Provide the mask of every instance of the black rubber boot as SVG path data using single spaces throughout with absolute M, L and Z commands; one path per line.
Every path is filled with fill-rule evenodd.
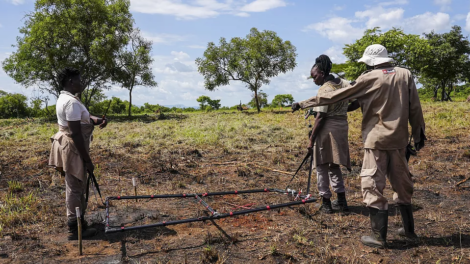
M 75 219 L 73 220 L 68 220 L 68 223 L 67 223 L 69 231 L 68 240 L 78 240 L 78 229 L 77 220 Z M 82 219 L 82 238 L 87 238 L 95 236 L 97 234 L 97 230 L 94 228 L 89 227 L 86 221 Z
M 398 234 L 401 236 L 411 239 L 416 239 L 419 237 L 415 234 L 414 229 L 414 222 L 412 209 L 412 205 L 410 204 L 404 205 L 406 204 L 399 204 L 399 207 L 401 215 L 403 226 L 403 227 L 398 230 Z
M 388 223 L 388 210 L 379 210 L 375 208 L 369 208 L 370 212 L 370 216 L 372 233 L 370 236 L 362 236 L 361 241 L 364 245 L 371 247 L 378 248 L 386 248 L 386 239 Z
M 326 198 L 322 197 L 322 202 L 321 211 L 324 213 L 328 214 L 332 214 L 334 212 L 332 208 L 331 200 L 328 198 Z
M 342 212 L 349 212 L 349 208 L 347 204 L 346 195 L 345 197 L 345 192 L 341 192 L 343 193 L 337 193 L 338 199 L 333 201 L 332 204 L 333 208 L 336 209 L 337 209 Z

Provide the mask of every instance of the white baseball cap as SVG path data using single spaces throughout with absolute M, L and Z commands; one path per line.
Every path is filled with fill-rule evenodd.
M 358 62 L 362 62 L 370 66 L 375 66 L 384 63 L 388 62 L 392 62 L 393 60 L 392 58 L 388 57 L 388 53 L 386 48 L 383 46 L 379 44 L 374 44 L 369 46 L 368 46 L 364 52 L 363 56 L 358 61 Z

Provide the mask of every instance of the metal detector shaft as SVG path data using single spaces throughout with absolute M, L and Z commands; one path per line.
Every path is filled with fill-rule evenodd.
M 244 210 L 222 214 L 219 214 L 211 216 L 178 220 L 146 225 L 129 227 L 110 227 L 106 226 L 105 233 L 112 233 L 125 231 L 142 229 L 149 228 L 164 226 L 181 224 L 186 223 L 219 219 L 240 215 L 262 211 L 297 205 L 315 202 L 317 200 L 312 198 L 313 199 L 304 199 L 300 201 L 296 201 L 282 204 L 278 204 L 262 207 L 252 209 Z
M 304 164 L 310 155 L 313 155 L 308 152 L 307 154 L 298 168 L 290 180 L 286 188 L 286 190 L 289 186 L 289 185 L 295 177 L 296 176 L 298 172 Z
M 107 197 L 108 200 L 113 200 L 136 199 L 148 199 L 171 198 L 183 198 L 199 196 L 203 197 L 210 196 L 224 195 L 237 194 L 259 193 L 262 192 L 274 192 L 278 189 L 266 188 L 264 189 L 242 190 L 238 191 L 238 190 L 233 191 L 221 192 L 204 193 L 198 194 L 174 194 L 156 195 L 152 195 L 130 196 L 115 196 Z
M 199 202 L 198 203 L 203 205 L 206 209 L 210 211 L 212 215 L 216 215 L 218 213 L 213 209 L 203 200 L 197 195 L 195 195 L 195 199 Z
M 307 187 L 307 195 L 310 194 L 310 188 L 311 178 L 313 167 L 312 169 L 313 165 L 313 153 L 311 156 L 310 162 L 309 173 Z

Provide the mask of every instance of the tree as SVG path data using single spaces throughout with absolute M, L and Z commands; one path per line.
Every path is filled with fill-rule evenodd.
M 121 84 L 125 88 L 129 90 L 129 104 L 132 106 L 132 92 L 135 86 L 148 86 L 153 87 L 158 85 L 154 80 L 154 75 L 151 66 L 153 60 L 150 54 L 152 47 L 152 41 L 146 41 L 140 34 L 140 29 L 134 29 L 129 36 L 130 40 L 130 43 L 126 49 L 121 50 L 117 57 L 118 63 L 117 69 L 115 72 L 114 80 Z M 128 107 L 128 116 L 131 117 L 131 107 Z
M 376 28 L 366 30 L 363 37 L 352 44 L 347 44 L 343 50 L 344 55 L 348 58 L 345 66 L 341 66 L 341 70 L 345 72 L 345 78 L 349 80 L 356 80 L 366 69 L 366 65 L 363 63 L 358 63 L 358 61 L 362 56 L 365 50 L 369 45 L 376 44 L 380 44 L 386 47 L 390 57 L 394 59 L 394 64 L 397 66 L 407 68 L 417 77 L 419 76 L 423 68 L 427 67 L 427 63 L 426 58 L 430 57 L 430 50 L 431 48 L 426 39 L 421 38 L 420 35 L 406 34 L 400 29 L 394 28 L 384 33 L 381 32 L 380 28 L 376 27 Z M 338 65 L 333 72 L 338 71 Z
M 198 71 L 204 76 L 206 89 L 212 91 L 219 86 L 228 85 L 231 80 L 244 82 L 247 88 L 254 92 L 254 96 L 258 112 L 260 112 L 260 106 L 258 98 L 258 92 L 262 86 L 270 83 L 270 78 L 294 69 L 296 65 L 295 59 L 297 54 L 295 53 L 296 49 L 289 41 L 283 41 L 275 32 L 266 30 L 261 32 L 254 28 L 252 28 L 246 38 L 240 38 L 236 37 L 227 42 L 225 38 L 221 38 L 218 47 L 213 42 L 209 42 L 203 58 L 197 58 Z
M 290 94 L 278 94 L 280 95 L 276 95 L 272 101 L 271 105 L 274 107 L 281 106 L 283 107 L 287 105 L 291 105 L 294 101 L 294 99 L 292 95 Z
M 130 1 L 125 0 L 38 0 L 35 5 L 35 10 L 26 16 L 25 25 L 20 30 L 21 36 L 17 37 L 16 51 L 3 61 L 3 70 L 17 82 L 27 87 L 34 86 L 46 91 L 58 97 L 61 88 L 57 78 L 58 72 L 65 67 L 71 67 L 81 70 L 83 84 L 87 89 L 84 94 L 84 103 L 88 106 L 91 99 L 97 91 L 107 87 L 106 84 L 110 79 L 115 69 L 116 55 L 120 49 L 128 43 L 128 36 L 132 28 L 132 16 L 129 11 Z
M 27 97 L 21 94 L 16 94 L 18 93 L 13 94 L 4 92 L 0 90 L 0 117 L 3 118 L 20 117 L 27 116 L 28 114 Z
M 462 31 L 460 26 L 453 26 L 450 32 L 441 34 L 439 34 L 432 32 L 428 34 L 424 34 L 428 42 L 431 47 L 427 62 L 428 67 L 423 68 L 423 73 L 420 82 L 425 83 L 428 89 L 434 89 L 434 98 L 437 98 L 438 90 L 441 89 L 441 101 L 446 101 L 451 100 L 451 94 L 454 89 L 454 85 L 467 79 L 470 62 L 470 43 L 467 36 L 463 36 Z
M 220 106 L 221 108 L 220 99 L 216 100 L 210 100 L 208 103 L 213 109 L 218 110 L 219 110 Z
M 254 94 L 252 95 L 252 99 L 248 104 L 250 107 L 255 108 L 255 107 L 259 109 L 260 108 L 262 108 L 268 106 L 268 98 L 267 100 L 268 95 L 260 90 L 258 94 L 259 95 Z
M 201 110 L 205 110 L 206 107 L 209 106 L 213 109 L 217 110 L 219 109 L 221 105 L 220 103 L 220 99 L 218 100 L 212 100 L 210 97 L 202 95 L 197 100 L 198 103 L 199 101 L 200 108 Z
M 126 107 L 126 103 L 121 100 L 120 98 L 116 97 L 112 97 L 110 107 L 110 109 L 109 109 L 112 113 L 119 114 L 125 113 Z M 109 102 L 108 103 L 109 105 Z
M 200 110 L 204 110 L 209 101 L 211 100 L 210 97 L 202 95 L 198 99 L 197 97 L 197 102 L 199 102 Z
M 346 78 L 345 74 L 347 67 L 348 69 L 348 64 L 344 63 L 340 64 L 337 64 L 333 63 L 330 72 L 335 74 L 340 78 L 344 79 Z

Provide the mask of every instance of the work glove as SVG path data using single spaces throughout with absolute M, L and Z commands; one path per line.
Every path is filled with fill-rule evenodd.
M 421 140 L 420 142 L 415 143 L 415 147 L 416 151 L 418 151 L 423 148 L 425 144 L 424 141 L 425 140 Z
M 421 130 L 420 135 L 421 141 L 415 143 L 415 147 L 416 151 L 418 151 L 423 148 L 425 144 L 424 141 L 427 140 L 427 139 L 423 131 L 424 130 Z
M 291 109 L 292 107 L 292 112 L 294 112 L 300 109 L 301 109 L 300 104 L 297 102 L 296 102 L 292 104 Z

